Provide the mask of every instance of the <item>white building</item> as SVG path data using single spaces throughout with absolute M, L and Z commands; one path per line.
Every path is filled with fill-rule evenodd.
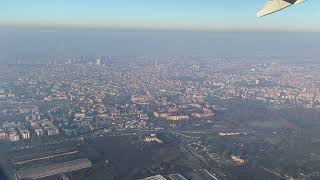
M 40 128 L 36 128 L 38 129 L 35 129 L 35 132 L 37 136 L 43 136 L 44 134 L 44 130 Z
M 157 138 L 156 134 L 151 134 L 151 135 L 146 137 L 145 140 L 145 142 L 152 142 L 163 143 L 163 141 L 158 138 Z
M 75 119 L 81 119 L 85 118 L 85 114 L 83 113 L 76 113 L 75 115 Z
M 245 160 L 241 159 L 240 156 L 231 155 L 231 159 L 239 165 L 241 165 L 245 164 Z
M 8 138 L 7 133 L 4 131 L 6 130 L 0 129 L 0 140 L 4 140 Z
M 57 135 L 59 134 L 59 130 L 55 127 L 48 127 L 50 128 L 46 128 L 46 129 L 48 136 Z
M 101 59 L 98 57 L 96 60 L 96 65 L 100 66 L 101 64 Z
M 26 129 L 20 129 L 20 133 L 22 137 L 22 139 L 30 139 L 30 132 Z
M 9 140 L 12 141 L 18 141 L 19 140 L 19 136 L 15 129 L 14 128 L 10 128 L 9 131 Z

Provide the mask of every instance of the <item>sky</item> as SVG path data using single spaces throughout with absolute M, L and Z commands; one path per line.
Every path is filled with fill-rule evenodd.
M 267 0 L 0 0 L 0 62 L 14 63 L 19 59 L 30 59 L 54 57 L 95 56 L 105 55 L 126 56 L 155 55 L 159 56 L 174 55 L 183 56 L 187 55 L 212 56 L 247 56 L 313 57 L 320 58 L 320 20 L 320 0 L 310 0 L 305 3 L 285 10 L 267 17 L 257 18 L 256 14 L 265 4 Z
M 136 29 L 193 30 L 238 30 L 285 31 L 320 31 L 320 0 L 310 0 L 306 3 L 298 6 L 289 8 L 276 14 L 262 18 L 256 18 L 256 14 L 265 4 L 267 0 L 49 0 L 0 0 L 0 27 L 7 26 L 60 27 L 106 28 Z

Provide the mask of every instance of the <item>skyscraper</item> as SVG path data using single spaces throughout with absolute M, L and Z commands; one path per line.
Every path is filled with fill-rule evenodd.
M 100 57 L 97 57 L 96 61 L 96 65 L 100 66 L 101 65 L 101 61 Z

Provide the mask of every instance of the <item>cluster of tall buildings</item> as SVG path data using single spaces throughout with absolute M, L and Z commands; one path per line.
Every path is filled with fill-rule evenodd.
M 58 135 L 60 130 L 49 121 L 47 120 L 43 120 L 41 121 L 28 121 L 28 123 L 24 123 L 23 126 L 20 122 L 19 124 L 13 123 L 3 123 L 3 128 L 0 128 L 0 140 L 8 140 L 12 141 L 27 140 L 33 137 L 39 136 L 37 137 L 48 135 L 46 136 Z
M 111 59 L 112 61 L 112 56 L 98 56 L 96 57 L 76 57 L 72 59 L 69 59 L 64 63 L 69 64 L 76 64 L 91 65 L 102 66 L 102 65 L 106 66 L 110 65 Z

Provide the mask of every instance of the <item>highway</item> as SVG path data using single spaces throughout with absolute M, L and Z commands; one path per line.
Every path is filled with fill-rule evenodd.
M 195 152 L 194 151 L 190 146 L 185 143 L 181 143 L 180 145 L 180 149 L 189 159 L 193 160 L 194 163 L 198 169 L 206 179 L 209 179 L 218 180 L 223 178 L 218 178 L 216 174 L 212 172 L 211 173 L 211 168 L 209 167 L 208 162 L 203 159 L 205 158 L 203 158 Z

